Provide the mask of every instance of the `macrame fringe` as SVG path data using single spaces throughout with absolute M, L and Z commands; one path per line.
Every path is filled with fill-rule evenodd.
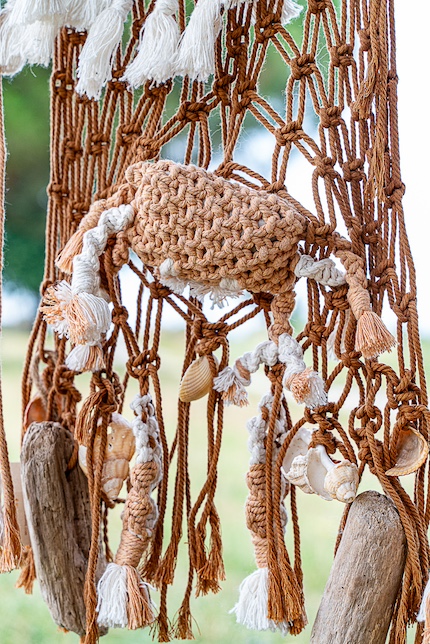
M 31 547 L 27 546 L 24 550 L 22 556 L 20 568 L 21 568 L 21 572 L 16 584 L 16 588 L 23 588 L 26 594 L 32 594 L 33 590 L 34 581 L 36 580 L 36 572 L 33 551 Z
M 30 24 L 40 20 L 51 19 L 55 16 L 64 16 L 67 14 L 68 4 L 67 0 L 19 0 L 14 2 L 11 14 L 13 22 L 17 24 Z
M 277 623 L 267 617 L 268 593 L 268 577 L 269 573 L 268 568 L 259 568 L 243 580 L 239 588 L 239 598 L 235 606 L 230 612 L 235 614 L 237 623 L 241 624 L 250 629 L 261 631 L 269 630 L 273 632 L 280 631 L 282 635 L 286 635 L 289 631 L 289 623 L 284 621 Z
M 248 397 L 246 390 L 239 375 L 231 367 L 227 366 L 220 372 L 213 382 L 213 388 L 222 394 L 222 398 L 227 406 L 233 404 L 240 407 L 245 406 L 249 404 Z
M 16 516 L 14 517 L 4 508 L 3 524 L 1 553 L 0 558 L 0 573 L 10 572 L 18 567 L 22 556 L 22 550 L 19 530 L 16 523 Z
M 357 321 L 356 342 L 356 350 L 362 353 L 364 358 L 374 358 L 386 351 L 390 352 L 396 346 L 396 338 L 390 333 L 381 319 L 375 312 L 369 310 L 362 313 Z
M 188 76 L 193 80 L 206 81 L 215 70 L 215 44 L 222 27 L 221 11 L 222 7 L 222 0 L 199 0 L 193 12 L 180 42 L 176 70 L 177 74 Z
M 11 11 L 8 4 L 5 9 L 0 10 L 0 73 L 11 77 L 21 71 L 26 62 L 24 54 L 25 40 L 23 36 L 25 29 L 23 26 L 14 24 L 11 19 Z
M 137 55 L 133 61 L 127 68 L 123 78 L 131 87 L 136 88 L 143 85 L 148 80 L 161 84 L 174 76 L 178 44 L 180 36 L 179 28 L 174 16 L 178 10 L 178 0 L 157 0 L 154 9 L 146 20 L 141 32 Z
M 86 94 L 89 98 L 99 100 L 103 87 L 112 77 L 112 66 L 114 54 L 121 42 L 125 21 L 132 6 L 132 0 L 113 0 L 111 4 L 98 15 L 90 30 L 85 44 L 80 54 L 77 74 L 79 79 L 75 90 L 81 95 Z

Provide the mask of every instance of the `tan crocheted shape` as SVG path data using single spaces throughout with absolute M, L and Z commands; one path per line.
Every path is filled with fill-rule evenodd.
M 127 178 L 137 189 L 132 203 L 137 213 L 133 225 L 128 234 L 132 248 L 145 264 L 159 269 L 161 281 L 170 286 L 192 283 L 211 289 L 218 287 L 233 291 L 243 289 L 253 292 L 281 293 L 291 288 L 291 274 L 297 259 L 297 244 L 304 237 L 307 226 L 306 218 L 279 196 L 250 188 L 224 179 L 197 167 L 180 165 L 170 161 L 160 161 L 156 163 L 139 163 L 128 169 Z

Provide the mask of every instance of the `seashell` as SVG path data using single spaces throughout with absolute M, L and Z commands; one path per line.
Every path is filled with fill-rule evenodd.
M 28 429 L 29 426 L 34 422 L 42 422 L 47 420 L 47 413 L 46 408 L 41 397 L 36 395 L 28 404 L 25 410 L 24 417 L 24 429 Z
M 206 395 L 211 390 L 213 382 L 213 377 L 208 356 L 204 355 L 193 361 L 186 371 L 181 381 L 179 389 L 179 399 L 183 402 L 191 402 L 199 399 Z M 218 367 L 218 360 L 213 356 L 217 367 Z
M 429 448 L 426 439 L 418 431 L 411 427 L 400 432 L 397 444 L 397 457 L 395 466 L 385 472 L 389 476 L 403 476 L 414 472 L 424 463 L 428 456 L 429 452 Z
M 327 472 L 324 483 L 324 488 L 333 499 L 336 499 L 345 503 L 351 503 L 355 498 L 359 481 L 358 469 L 356 465 L 347 460 L 344 460 L 336 464 Z
M 111 500 L 115 500 L 118 496 L 124 482 L 127 478 L 129 474 L 129 463 L 135 451 L 135 441 L 131 425 L 124 417 L 117 413 L 113 413 L 111 419 L 109 426 L 111 430 L 107 436 L 107 442 L 102 473 L 102 487 L 107 497 Z M 87 476 L 87 465 L 86 460 L 87 448 L 80 444 L 78 454 L 79 464 Z M 98 434 L 95 439 L 94 446 L 94 461 L 96 462 L 99 456 L 100 450 L 100 435 Z
M 307 455 L 300 455 L 300 454 L 294 458 L 288 471 L 285 474 L 284 468 L 282 468 L 282 472 L 286 480 L 298 487 L 305 493 L 313 495 L 314 491 L 310 486 L 306 475 L 307 469 Z
M 331 495 L 326 490 L 324 486 L 325 478 L 329 469 L 333 468 L 333 462 L 327 454 L 325 449 L 322 445 L 318 445 L 314 448 L 310 448 L 308 451 L 307 460 L 307 479 L 312 490 L 317 494 L 326 500 L 332 500 Z
M 305 456 L 308 451 L 308 446 L 311 440 L 312 435 L 312 431 L 305 427 L 301 427 L 292 439 L 284 458 L 281 470 L 284 476 L 288 473 L 291 467 L 293 460 L 299 455 Z

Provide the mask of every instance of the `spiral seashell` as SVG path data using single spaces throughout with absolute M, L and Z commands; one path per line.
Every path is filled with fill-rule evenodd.
M 124 482 L 127 478 L 129 474 L 129 463 L 135 451 L 135 441 L 131 425 L 124 417 L 117 413 L 113 413 L 109 427 L 111 430 L 108 434 L 101 481 L 102 487 L 107 497 L 111 500 L 115 500 L 118 496 Z M 80 466 L 87 476 L 87 465 L 86 460 L 87 448 L 80 444 L 78 455 Z M 94 463 L 97 462 L 100 452 L 100 435 L 97 434 L 94 444 Z
M 285 478 L 292 484 L 300 488 L 305 493 L 313 495 L 314 491 L 310 486 L 306 474 L 307 473 L 308 457 L 307 455 L 299 455 L 294 458 L 288 471 L 286 472 L 282 470 Z
M 343 460 L 328 471 L 325 477 L 324 486 L 327 493 L 333 498 L 345 503 L 351 503 L 355 498 L 359 481 L 358 469 L 356 465 L 347 460 Z
M 426 439 L 417 431 L 414 428 L 410 427 L 400 432 L 397 444 L 397 457 L 395 465 L 385 473 L 389 476 L 403 476 L 414 472 L 424 463 L 428 456 L 429 452 L 429 448 Z
M 204 355 L 193 361 L 186 371 L 181 381 L 179 391 L 179 399 L 183 402 L 191 402 L 199 399 L 206 395 L 211 390 L 213 382 L 213 376 L 208 356 Z M 219 361 L 213 356 L 217 367 Z

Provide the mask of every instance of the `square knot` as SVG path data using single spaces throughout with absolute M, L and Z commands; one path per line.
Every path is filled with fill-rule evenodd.
M 342 121 L 342 117 L 341 116 L 342 112 L 342 108 L 339 106 L 331 105 L 333 106 L 321 107 L 319 113 L 321 126 L 325 128 L 336 127 L 340 125 Z
M 285 146 L 287 142 L 292 142 L 300 140 L 304 134 L 301 124 L 296 121 L 292 121 L 279 128 L 275 130 L 275 136 L 277 143 L 281 146 Z
M 53 73 L 52 80 L 53 94 L 58 95 L 61 99 L 65 100 L 70 94 L 74 89 L 75 85 L 75 81 L 73 79 L 69 70 L 59 70 Z
M 246 54 L 247 44 L 249 39 L 249 35 L 244 25 L 239 25 L 230 31 L 227 31 L 226 36 L 226 45 L 227 51 L 230 57 L 233 58 L 240 56 L 241 53 Z
M 55 202 L 60 203 L 64 200 L 68 199 L 69 195 L 68 190 L 64 188 L 62 184 L 54 182 L 52 182 L 48 185 L 47 192 L 50 198 Z
M 234 107 L 237 107 L 239 111 L 246 109 L 249 105 L 255 98 L 255 89 L 256 85 L 254 81 L 247 80 L 242 82 L 237 83 L 234 91 L 233 102 Z
M 83 151 L 82 147 L 73 140 L 69 139 L 64 139 L 62 143 L 62 151 L 63 159 L 72 162 L 83 155 Z
M 290 64 L 291 70 L 291 74 L 294 80 L 299 80 L 303 77 L 312 75 L 316 69 L 315 61 L 314 57 L 310 54 L 305 54 L 291 59 Z
M 327 177 L 325 176 L 334 177 L 338 174 L 334 169 L 335 162 L 333 158 L 327 157 L 319 156 L 314 157 L 313 162 L 315 166 L 315 172 L 321 177 Z
M 125 124 L 118 127 L 116 133 L 116 137 L 118 145 L 132 145 L 137 137 L 141 134 L 141 128 L 139 128 L 134 124 Z
M 349 304 L 347 299 L 348 285 L 342 285 L 333 291 L 329 290 L 325 291 L 323 295 L 324 295 L 325 305 L 329 310 L 334 310 L 334 309 L 346 311 L 349 310 Z
M 353 55 L 353 46 L 350 44 L 345 44 L 345 43 L 338 46 L 334 46 L 329 48 L 330 57 L 332 65 L 336 67 L 346 67 L 352 64 L 354 60 Z
M 322 12 L 326 10 L 331 4 L 331 0 L 308 0 L 308 9 L 309 13 L 317 14 Z
M 358 158 L 351 161 L 346 162 L 342 165 L 343 175 L 345 181 L 361 181 L 365 179 L 364 164 L 363 159 Z
M 102 154 L 106 149 L 108 149 L 110 144 L 109 137 L 102 133 L 95 133 L 87 140 L 86 149 L 86 153 L 89 155 L 97 156 Z
M 234 76 L 230 74 L 227 74 L 223 76 L 216 79 L 213 84 L 212 89 L 213 93 L 218 97 L 223 105 L 228 106 L 230 103 L 231 85 L 234 79 Z
M 150 137 L 144 136 L 140 136 L 135 139 L 133 146 L 134 150 L 134 158 L 139 160 L 144 161 L 154 158 L 158 156 L 160 148 L 160 144 L 157 140 Z
M 179 108 L 177 113 L 177 117 L 178 121 L 195 122 L 203 121 L 207 119 L 207 116 L 210 110 L 210 106 L 204 102 L 195 102 L 185 101 Z
M 271 38 L 277 34 L 280 26 L 279 19 L 277 22 L 275 14 L 268 14 L 263 18 L 257 21 L 255 25 L 255 38 L 256 42 L 261 43 Z

